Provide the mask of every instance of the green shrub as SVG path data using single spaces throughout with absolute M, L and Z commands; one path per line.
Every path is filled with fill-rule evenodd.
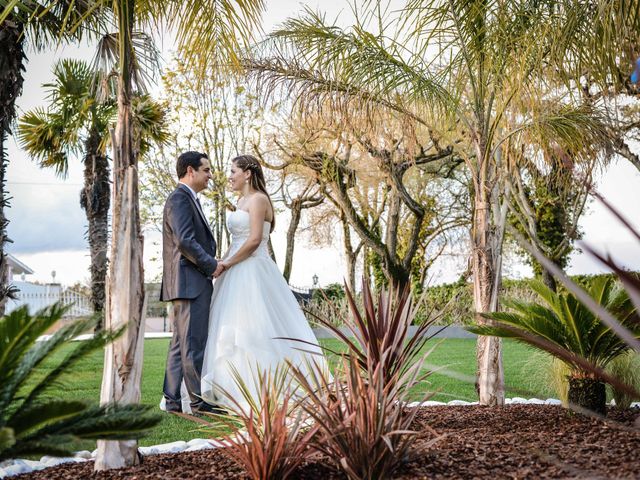
M 139 405 L 92 405 L 82 401 L 61 399 L 52 393 L 62 388 L 64 377 L 81 358 L 112 341 L 119 333 L 101 331 L 91 339 L 75 343 L 71 351 L 42 377 L 38 373 L 38 367 L 63 345 L 78 335 L 95 327 L 96 319 L 80 320 L 63 327 L 47 340 L 37 341 L 67 310 L 59 305 L 55 305 L 30 316 L 26 307 L 21 307 L 0 319 L 0 460 L 29 455 L 49 455 L 66 456 L 72 454 L 72 446 L 81 440 L 110 439 L 132 439 L 141 437 L 160 420 L 160 416 L 148 414 L 149 408 Z
M 443 311 L 443 316 L 437 323 L 447 325 L 451 324 L 468 325 L 474 323 L 473 308 L 473 284 L 462 279 L 457 282 L 433 286 L 426 288 L 425 311 Z M 533 301 L 537 296 L 530 286 L 531 279 L 522 279 L 518 280 L 508 279 L 503 279 L 499 298 L 501 311 L 505 309 L 504 299 L 514 299 L 524 301 Z M 588 285 L 593 281 L 600 278 L 605 279 L 616 279 L 615 274 L 597 274 L 593 275 L 577 275 L 569 277 L 583 287 Z M 415 318 L 418 325 L 427 316 L 419 311 Z M 568 293 L 562 284 L 558 284 L 558 293 Z
M 607 370 L 616 378 L 626 384 L 640 391 L 640 355 L 634 351 L 629 351 L 617 357 L 611 361 Z M 624 409 L 629 408 L 634 399 L 628 394 L 614 387 L 610 387 L 613 398 L 617 407 Z
M 335 302 L 345 298 L 345 289 L 341 284 L 337 283 L 331 283 L 325 287 L 313 290 L 312 301 L 320 302 L 327 301 Z

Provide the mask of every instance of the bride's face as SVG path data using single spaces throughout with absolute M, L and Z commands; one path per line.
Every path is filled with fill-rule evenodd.
M 234 163 L 232 163 L 229 178 L 229 185 L 233 191 L 241 191 L 248 180 L 250 176 L 250 171 L 244 171 Z

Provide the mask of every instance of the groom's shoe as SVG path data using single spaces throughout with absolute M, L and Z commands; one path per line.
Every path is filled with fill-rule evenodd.
M 194 407 L 192 405 L 192 410 L 193 414 L 207 414 L 220 415 L 224 415 L 228 414 L 228 411 L 218 405 L 212 405 L 204 402 Z
M 169 413 L 182 413 L 182 409 L 181 406 L 177 405 L 166 405 L 165 407 L 165 411 Z

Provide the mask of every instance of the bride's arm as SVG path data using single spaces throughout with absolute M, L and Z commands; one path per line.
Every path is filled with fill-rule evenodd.
M 250 256 L 258 247 L 261 243 L 265 218 L 270 205 L 269 201 L 264 195 L 254 195 L 248 206 L 248 210 L 250 219 L 250 233 L 247 239 L 232 257 L 223 261 L 223 265 L 227 268 L 241 262 Z

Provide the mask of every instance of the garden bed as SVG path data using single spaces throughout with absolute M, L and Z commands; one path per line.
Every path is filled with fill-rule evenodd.
M 432 478 L 595 478 L 638 478 L 640 474 L 640 424 L 640 408 L 623 411 L 611 409 L 606 421 L 575 415 L 560 407 L 547 405 L 510 405 L 503 408 L 492 408 L 477 406 L 450 406 L 422 407 L 413 428 L 421 432 L 414 449 L 415 457 L 400 468 L 393 477 L 399 479 Z M 17 479 L 74 479 L 82 478 L 111 479 L 236 479 L 245 478 L 242 469 L 220 449 L 172 454 L 147 456 L 141 466 L 98 473 L 92 472 L 93 462 L 61 465 L 29 474 L 11 477 Z M 307 463 L 299 469 L 295 478 L 331 480 L 344 478 L 326 458 L 318 456 L 316 460 Z M 428 447 L 433 435 L 426 425 L 436 430 L 442 439 Z

